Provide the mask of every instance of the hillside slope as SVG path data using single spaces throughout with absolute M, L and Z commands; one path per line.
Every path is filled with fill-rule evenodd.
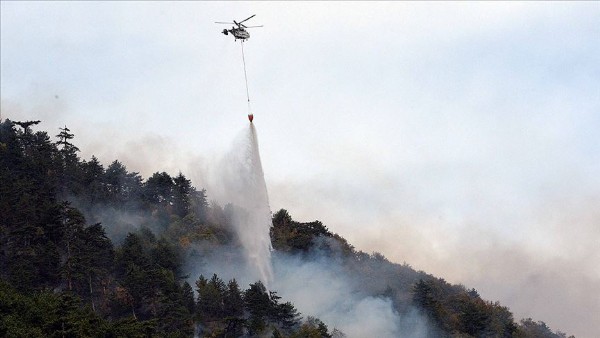
M 273 214 L 271 237 L 276 281 L 272 290 L 259 281 L 237 282 L 246 279 L 243 269 L 244 254 L 231 221 L 236 206 L 210 203 L 205 190 L 197 190 L 181 172 L 176 177 L 160 171 L 145 179 L 116 160 L 106 167 L 93 157 L 88 161 L 80 159 L 69 128 L 61 129 L 54 142 L 45 131 L 32 131 L 40 121 L 16 122 L 5 120 L 0 126 L 0 335 L 8 337 L 87 336 L 122 337 L 188 337 L 192 336 L 223 337 L 253 336 L 278 337 L 355 337 L 378 336 L 431 337 L 566 337 L 564 333 L 554 332 L 543 323 L 529 319 L 515 321 L 509 309 L 496 302 L 484 301 L 474 289 L 452 284 L 404 264 L 394 264 L 378 253 L 369 254 L 357 250 L 342 237 L 332 233 L 319 221 L 305 223 L 294 221 L 285 209 Z

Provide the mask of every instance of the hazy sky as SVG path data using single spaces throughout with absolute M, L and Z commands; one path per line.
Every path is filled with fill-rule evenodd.
M 287 208 L 295 219 L 306 221 L 318 219 L 363 251 L 379 251 L 394 262 L 404 262 L 453 282 L 476 288 L 484 298 L 509 306 L 517 318 L 530 317 L 579 337 L 600 337 L 597 319 L 600 315 L 600 67 L 600 2 L 431 2 L 28 2 L 1 2 L 1 88 L 2 119 L 42 119 L 40 127 L 56 135 L 60 126 L 68 125 L 85 160 L 94 154 L 107 165 L 116 158 L 145 177 L 156 171 L 183 172 L 199 187 L 208 186 L 206 171 L 248 123 L 240 44 L 219 32 L 229 26 L 212 23 L 257 15 L 249 23 L 265 26 L 253 30 L 245 48 L 251 99 L 272 210 Z

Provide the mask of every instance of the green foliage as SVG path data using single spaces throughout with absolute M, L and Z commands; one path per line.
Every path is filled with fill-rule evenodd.
M 242 336 L 245 332 L 251 336 L 262 335 L 271 330 L 274 335 L 289 335 L 299 330 L 301 317 L 291 302 L 279 303 L 280 297 L 274 292 L 268 292 L 263 284 L 259 281 L 250 285 L 243 293 L 234 279 L 226 285 L 215 273 L 209 281 L 202 274 L 196 282 L 196 290 L 198 294 L 197 309 L 197 315 L 205 334 L 209 336 L 236 337 Z M 328 329 L 324 325 L 319 328 L 326 331 Z
M 21 294 L 4 282 L 0 282 L 0 336 L 7 337 L 82 337 L 103 336 L 108 330 L 110 324 L 97 315 L 87 306 L 83 306 L 79 298 L 71 293 L 54 294 L 48 291 L 44 291 L 31 295 Z
M 292 332 L 296 329 L 300 322 L 301 318 L 300 314 L 291 302 L 286 302 L 281 304 L 273 303 L 273 312 L 271 318 L 271 320 L 275 321 L 282 330 L 287 333 Z M 326 333 L 327 330 L 326 325 L 324 328 Z M 324 325 L 322 322 L 319 323 Z M 320 328 L 322 331 L 323 327 Z
M 193 240 L 203 240 L 202 235 L 191 236 L 209 212 L 205 191 L 195 189 L 181 172 L 174 180 L 167 173 L 157 174 L 144 183 L 138 173 L 130 173 L 120 161 L 114 161 L 105 169 L 95 157 L 83 162 L 77 155 L 79 149 L 73 144 L 74 134 L 66 127 L 61 129 L 54 144 L 47 133 L 32 130 L 39 121 L 17 122 L 6 120 L 0 125 L 0 262 L 2 324 L 0 336 L 104 336 L 109 337 L 158 335 L 176 337 L 193 335 L 193 318 L 196 307 L 192 288 L 181 280 L 183 238 L 188 236 Z M 191 226 L 171 241 L 168 237 L 158 238 L 146 227 L 123 238 L 123 244 L 115 250 L 101 223 L 87 224 L 84 212 L 92 219 L 106 221 L 112 233 L 119 235 L 122 228 L 129 226 L 123 219 L 138 219 L 141 224 L 160 225 L 167 229 L 174 218 Z
M 268 293 L 264 285 L 259 281 L 249 286 L 251 287 L 244 292 L 243 298 L 246 310 L 249 314 L 249 320 L 248 329 L 251 334 L 258 334 L 262 332 L 267 328 L 269 324 L 273 325 L 278 329 L 285 333 L 290 333 L 299 325 L 300 319 L 300 315 L 293 305 L 289 302 L 279 304 L 280 297 L 274 292 Z
M 244 313 L 244 300 L 242 297 L 242 293 L 236 280 L 234 279 L 227 284 L 227 289 L 224 296 L 224 315 L 228 318 L 240 318 Z
M 516 336 L 520 337 L 543 338 L 567 338 L 566 334 L 561 332 L 554 332 L 542 321 L 535 321 L 530 318 L 526 318 L 521 320 L 517 332 Z M 569 338 L 574 338 L 574 336 L 569 336 Z
M 422 310 L 432 323 L 435 323 L 438 330 L 449 329 L 444 327 L 445 323 L 444 320 L 446 316 L 446 311 L 441 301 L 441 290 L 434 282 L 430 281 L 421 280 L 414 285 L 413 303 Z
M 163 239 L 158 239 L 147 229 L 143 229 L 138 233 L 132 233 L 127 236 L 121 248 L 117 250 L 116 261 L 117 267 L 116 282 L 122 286 L 118 289 L 113 301 L 116 311 L 112 314 L 120 316 L 128 312 L 133 318 L 149 320 L 155 318 L 160 318 L 156 323 L 155 329 L 157 333 L 173 335 L 193 333 L 193 319 L 194 307 L 193 292 L 187 283 L 181 285 L 177 276 L 181 265 L 181 259 L 177 247 Z
M 316 318 L 309 316 L 306 322 L 301 325 L 298 331 L 290 335 L 290 338 L 330 338 L 333 336 L 329 334 L 327 326 L 320 320 Z
M 156 320 L 140 321 L 133 317 L 127 317 L 120 319 L 113 322 L 105 336 L 105 337 L 116 338 L 120 337 L 137 338 L 143 338 L 150 337 L 156 333 Z
M 224 317 L 224 301 L 226 290 L 225 283 L 214 274 L 210 280 L 205 279 L 202 274 L 196 282 L 198 296 L 197 307 L 197 315 L 201 321 L 206 322 L 221 321 Z
M 103 185 L 107 201 L 110 204 L 121 207 L 133 207 L 137 205 L 131 202 L 139 200 L 142 193 L 142 179 L 137 172 L 129 173 L 124 165 L 115 159 L 107 168 L 103 176 Z
M 245 291 L 243 297 L 245 305 L 249 312 L 251 316 L 263 319 L 266 318 L 271 311 L 271 299 L 263 283 L 259 281 L 250 285 L 250 288 Z
M 350 256 L 353 252 L 353 248 L 344 239 L 337 235 L 332 233 L 319 221 L 304 223 L 295 222 L 284 208 L 273 214 L 273 225 L 270 232 L 273 247 L 277 250 L 285 252 L 306 254 L 311 250 L 316 248 L 330 255 L 337 255 Z
M 172 191 L 174 183 L 170 175 L 165 172 L 160 173 L 156 172 L 148 179 L 145 185 L 144 194 L 144 198 L 149 202 L 154 204 L 158 204 L 169 205 L 172 201 Z
M 60 257 L 58 253 L 57 232 L 59 225 L 53 222 L 57 210 L 56 199 L 57 185 L 56 174 L 59 165 L 54 161 L 58 151 L 55 145 L 51 143 L 47 134 L 43 132 L 33 132 L 30 126 L 38 123 L 14 123 L 7 120 L 0 125 L 0 143 L 4 144 L 0 158 L 0 226 L 0 276 L 9 280 L 23 290 L 47 287 L 55 284 L 59 278 Z M 15 124 L 22 126 L 24 130 L 17 130 Z M 48 236 L 52 240 L 48 244 Z
M 193 188 L 190 180 L 185 177 L 180 171 L 179 173 L 173 180 L 173 205 L 174 213 L 180 217 L 184 217 L 190 212 L 192 203 L 192 198 Z
M 187 309 L 189 314 L 194 314 L 195 312 L 195 305 L 194 292 L 192 288 L 188 282 L 184 282 L 181 288 L 181 297 L 182 305 Z

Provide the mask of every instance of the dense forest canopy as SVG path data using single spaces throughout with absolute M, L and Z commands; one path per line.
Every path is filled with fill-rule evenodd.
M 236 278 L 226 279 L 216 273 L 190 275 L 188 260 L 213 257 L 226 248 L 234 253 L 239 244 L 230 220 L 234 205 L 209 202 L 206 190 L 196 188 L 182 172 L 174 176 L 158 171 L 146 180 L 117 160 L 106 166 L 94 158 L 82 160 L 74 143 L 75 135 L 66 127 L 60 129 L 55 137 L 37 129 L 40 121 L 19 122 L 4 120 L 0 125 L 0 337 L 190 337 L 195 335 L 209 337 L 330 337 L 357 336 L 356 332 L 345 332 L 308 313 L 303 315 L 285 295 L 269 289 L 260 281 L 241 286 Z M 431 337 L 567 337 L 564 333 L 552 331 L 544 322 L 527 319 L 516 321 L 509 309 L 496 302 L 482 300 L 476 290 L 452 284 L 404 264 L 394 264 L 380 254 L 359 251 L 320 222 L 297 222 L 283 209 L 273 214 L 270 233 L 275 259 L 319 260 L 342 274 L 352 277 L 352 292 L 385 301 L 400 318 L 413 318 L 397 325 L 397 335 Z M 234 258 L 229 256 L 214 260 L 219 264 L 229 264 Z

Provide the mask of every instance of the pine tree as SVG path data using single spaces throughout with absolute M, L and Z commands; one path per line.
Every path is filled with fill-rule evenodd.
M 79 242 L 80 246 L 79 251 L 81 256 L 79 260 L 82 273 L 86 279 L 79 282 L 85 285 L 86 291 L 82 293 L 84 297 L 90 300 L 93 310 L 96 311 L 96 306 L 97 300 L 103 297 L 100 291 L 101 287 L 107 283 L 113 269 L 114 259 L 114 251 L 112 243 L 106 236 L 104 229 L 98 222 L 88 227 L 83 230 L 82 237 Z
M 439 331 L 435 334 L 441 335 L 443 331 L 444 321 L 443 314 L 444 310 L 440 301 L 440 296 L 436 287 L 432 282 L 421 279 L 413 286 L 413 304 L 423 311 L 426 316 L 435 324 L 434 330 Z
M 227 317 L 233 317 L 238 318 L 242 316 L 244 311 L 244 302 L 241 291 L 237 282 L 235 279 L 231 279 L 227 285 L 227 289 L 225 293 L 224 302 L 224 315 Z
M 212 322 L 222 320 L 224 317 L 224 301 L 226 290 L 224 283 L 215 273 L 210 280 L 207 280 L 201 275 L 196 282 L 198 295 L 197 308 L 197 314 L 200 320 L 204 322 Z
M 194 315 L 196 309 L 194 295 L 193 290 L 191 286 L 188 282 L 184 282 L 181 288 L 181 296 L 182 304 L 188 311 L 191 315 Z
M 104 182 L 105 171 L 102 165 L 94 155 L 90 160 L 81 164 L 82 172 L 82 176 L 81 183 L 84 187 L 82 192 L 77 196 L 83 199 L 84 208 L 90 209 L 97 204 L 103 204 L 107 202 L 107 193 Z
M 173 189 L 174 183 L 172 178 L 165 172 L 160 173 L 156 172 L 149 178 L 144 185 L 143 192 L 144 199 L 150 203 L 157 205 L 167 206 L 173 204 Z
M 70 129 L 65 126 L 64 128 L 60 128 L 60 133 L 56 136 L 59 140 L 55 143 L 58 149 L 59 173 L 59 188 L 62 195 L 65 196 L 69 192 L 78 194 L 84 189 L 81 185 L 82 171 L 79 165 L 79 159 L 76 153 L 80 151 L 75 145 L 70 142 L 74 137 L 74 134 L 70 133 Z
M 106 191 L 109 203 L 110 203 L 118 208 L 137 207 L 136 203 L 131 203 L 136 201 L 141 197 L 142 191 L 142 180 L 138 173 L 133 172 L 129 173 L 124 165 L 115 159 L 107 168 L 105 172 L 103 181 Z
M 250 288 L 245 291 L 243 297 L 246 310 L 249 312 L 248 327 L 250 334 L 258 334 L 264 331 L 266 327 L 268 317 L 272 312 L 272 302 L 263 283 L 259 281 L 250 285 Z
M 126 289 L 122 291 L 124 295 L 123 299 L 127 300 L 131 308 L 131 312 L 132 316 L 137 317 L 141 309 L 142 302 L 150 297 L 153 292 L 153 285 L 150 281 L 151 261 L 143 244 L 142 237 L 131 233 L 125 239 L 124 243 L 117 252 L 116 259 L 117 281 Z
M 186 216 L 190 212 L 191 206 L 191 201 L 192 195 L 195 190 L 191 185 L 191 181 L 186 178 L 180 171 L 179 173 L 173 180 L 173 208 L 175 214 L 182 218 Z

